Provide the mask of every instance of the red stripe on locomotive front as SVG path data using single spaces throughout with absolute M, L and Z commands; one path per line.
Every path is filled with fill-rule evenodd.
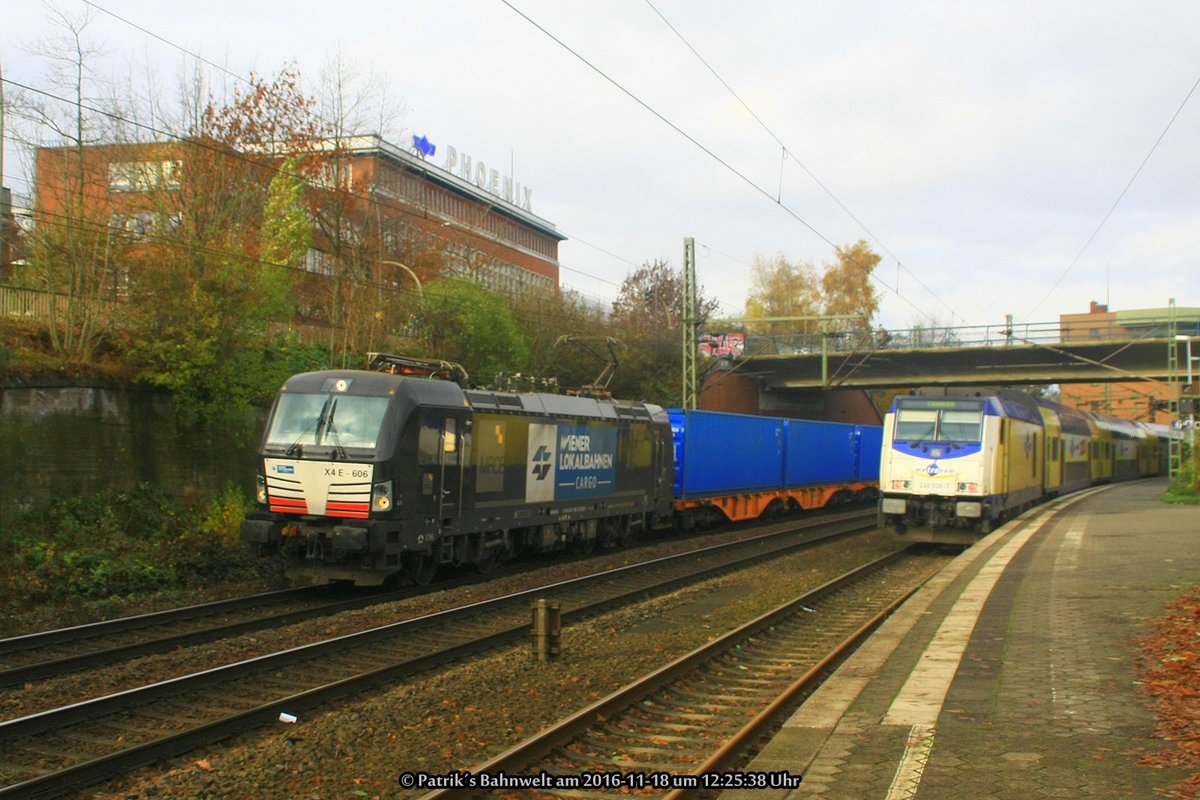
M 307 502 L 303 499 L 299 499 L 285 498 L 272 496 L 270 499 L 270 510 L 273 511 L 289 513 L 307 513 Z
M 360 518 L 367 518 L 369 515 L 369 503 L 350 503 L 331 501 L 327 503 L 326 508 L 328 512 L 341 512 L 341 516 Z

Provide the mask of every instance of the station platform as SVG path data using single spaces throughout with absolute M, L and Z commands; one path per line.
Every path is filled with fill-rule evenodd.
M 841 800 L 926 800 L 1068 798 L 1155 798 L 1158 790 L 1188 779 L 1184 769 L 1158 769 L 1137 764 L 1141 752 L 1158 750 L 1150 699 L 1137 686 L 1138 643 L 1167 604 L 1200 582 L 1200 506 L 1170 506 L 1159 502 L 1167 481 L 1158 479 L 1111 485 L 1061 498 L 1009 523 L 964 552 L 897 610 L 784 725 L 746 770 L 802 773 L 804 781 L 795 789 L 727 790 L 722 800 L 773 800 L 784 798 L 837 798 Z

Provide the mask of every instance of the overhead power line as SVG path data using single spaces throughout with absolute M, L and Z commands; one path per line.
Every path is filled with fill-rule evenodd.
M 822 191 L 866 233 L 902 270 L 910 275 L 928 293 L 954 316 L 958 316 L 954 308 L 948 304 L 915 273 L 910 270 L 864 222 L 796 155 L 795 149 L 789 147 L 766 123 L 716 70 L 679 30 L 656 8 L 651 0 L 645 0 L 648 6 L 736 100 L 743 108 L 781 148 L 781 183 L 779 197 L 782 193 L 782 173 L 783 163 L 789 160 L 794 161 Z M 898 282 L 894 288 L 879 278 L 880 283 L 894 293 L 900 295 Z M 933 315 L 921 311 L 932 320 Z
M 1070 263 L 1047 292 L 1030 310 L 1021 321 L 1027 321 L 1064 281 L 1074 268 L 1113 214 L 1143 170 L 1195 92 L 1200 85 L 1200 77 L 1194 83 L 1136 169 L 1096 227 Z
M 782 201 L 670 120 L 558 37 L 512 4 L 509 0 L 500 0 L 503 4 L 570 54 L 627 97 L 670 128 L 759 194 L 766 198 L 836 251 L 839 247 L 833 241 Z M 879 276 L 872 274 L 870 278 L 885 287 L 923 316 L 929 316 L 927 312 L 899 291 L 887 285 Z
M 91 0 L 82 0 L 89 6 L 203 63 L 247 85 L 252 85 L 249 79 L 159 34 L 148 28 L 114 12 Z M 578 237 L 564 232 L 570 239 L 584 244 L 619 261 L 632 265 L 636 268 L 640 266 L 628 259 L 614 254 L 598 246 L 585 242 Z M 610 284 L 620 287 L 619 283 L 561 264 L 559 268 L 602 283 Z

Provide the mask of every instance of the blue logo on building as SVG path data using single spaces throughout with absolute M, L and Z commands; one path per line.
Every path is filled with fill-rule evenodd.
M 412 137 L 413 143 L 413 149 L 419 153 L 422 157 L 426 157 L 434 155 L 436 151 L 436 145 L 430 142 L 425 135 L 419 137 L 414 134 Z

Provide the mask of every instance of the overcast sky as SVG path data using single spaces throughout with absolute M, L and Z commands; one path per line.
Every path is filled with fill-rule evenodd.
M 106 50 L 100 73 L 119 76 L 148 61 L 164 87 L 172 87 L 188 59 L 175 44 L 242 74 L 272 75 L 290 61 L 315 84 L 321 65 L 336 56 L 380 77 L 404 113 L 387 137 L 407 146 L 414 132 L 437 144 L 436 166 L 452 146 L 532 189 L 532 210 L 569 237 L 560 248 L 563 286 L 608 300 L 637 265 L 659 258 L 680 265 L 685 236 L 696 239 L 698 280 L 729 316 L 741 314 L 755 257 L 781 255 L 820 266 L 834 258 L 834 247 L 866 238 L 883 259 L 877 272 L 882 324 L 999 325 L 1009 313 L 1019 322 L 1048 322 L 1106 300 L 1113 310 L 1200 304 L 1200 91 L 1185 102 L 1200 76 L 1200 2 L 1133 2 L 713 2 L 694 0 L 400 0 L 354 2 L 97 0 L 89 35 Z M 45 67 L 22 48 L 53 32 L 40 3 L 7 3 L 0 33 L 0 62 L 5 80 L 45 87 Z M 9 147 L 4 183 L 19 186 L 20 169 Z M 1106 222 L 1105 217 L 1149 154 L 1150 158 Z M 83 9 L 81 0 L 58 0 L 63 9 Z

